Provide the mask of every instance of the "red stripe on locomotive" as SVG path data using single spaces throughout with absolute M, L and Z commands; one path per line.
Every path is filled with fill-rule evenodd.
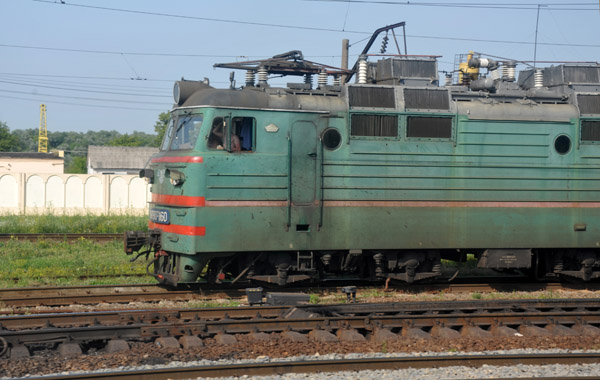
M 199 236 L 205 236 L 205 232 L 206 228 L 202 226 L 189 226 L 170 224 L 169 225 L 153 223 L 154 222 L 148 222 L 148 229 L 159 229 L 167 233 L 173 233 L 182 235 Z
M 152 202 L 161 204 L 178 206 L 205 207 L 205 197 L 193 196 L 174 195 L 160 194 L 152 193 Z
M 203 163 L 203 157 L 201 156 L 165 156 L 167 157 L 162 157 L 156 158 L 151 161 L 153 163 L 163 162 L 170 163 Z

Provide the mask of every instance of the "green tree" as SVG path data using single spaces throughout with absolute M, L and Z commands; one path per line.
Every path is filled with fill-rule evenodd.
M 154 129 L 157 134 L 154 146 L 159 147 L 162 141 L 168 125 L 168 123 L 170 119 L 170 113 L 168 112 L 163 112 L 159 114 L 158 119 L 154 126 Z
M 0 122 L 0 151 L 5 152 L 17 152 L 21 150 L 19 138 L 15 135 L 10 132 L 8 125 L 4 122 Z
M 115 138 L 110 141 L 109 145 L 114 146 L 131 146 L 129 147 L 142 146 L 144 142 L 140 140 L 135 137 L 136 136 L 126 134 Z
M 65 168 L 65 173 L 74 174 L 86 174 L 87 172 L 87 160 L 86 156 L 73 156 Z
M 110 140 L 108 144 L 103 145 L 120 146 L 132 146 L 130 147 L 139 146 L 153 146 L 156 138 L 156 136 L 154 135 L 147 134 L 143 132 L 134 131 L 131 135 L 128 134 L 120 135 Z

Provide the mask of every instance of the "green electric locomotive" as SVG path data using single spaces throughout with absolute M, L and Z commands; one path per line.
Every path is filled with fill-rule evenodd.
M 265 60 L 217 65 L 247 71 L 243 88 L 216 89 L 204 81 L 178 81 L 175 86 L 175 107 L 161 148 L 141 174 L 152 183 L 149 231 L 126 233 L 126 252 L 151 253 L 150 273 L 163 283 L 172 285 L 199 281 L 256 282 L 282 285 L 300 281 L 317 281 L 336 277 L 413 282 L 440 277 L 442 260 L 460 260 L 467 252 L 475 255 L 481 268 L 525 272 L 535 276 L 590 280 L 600 277 L 600 68 L 597 63 L 562 64 L 544 68 L 527 67 L 516 76 L 515 61 L 495 61 L 473 54 L 461 65 L 454 82 L 439 86 L 436 57 L 396 55 L 379 59 L 363 54 L 352 70 L 337 69 L 305 60 L 297 50 Z M 279 88 L 268 85 L 269 75 L 301 76 L 304 80 Z M 313 87 L 312 76 L 318 76 L 318 85 Z

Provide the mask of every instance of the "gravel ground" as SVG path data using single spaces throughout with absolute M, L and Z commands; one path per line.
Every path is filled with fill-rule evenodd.
M 411 380 L 473 379 L 515 378 L 524 377 L 533 377 L 537 378 L 561 376 L 570 377 L 597 376 L 600 372 L 600 364 L 592 365 L 579 365 L 567 366 L 563 365 L 529 366 L 518 365 L 510 367 L 484 366 L 480 368 L 458 367 L 453 367 L 426 369 L 410 369 L 390 371 L 366 371 L 308 374 L 288 374 L 280 376 L 271 376 L 251 377 L 256 380 L 274 380 L 319 379 L 378 380 L 396 379 Z M 211 378 L 218 380 L 246 379 L 250 377 Z
M 166 365 L 196 365 L 223 364 L 245 360 L 276 360 L 271 358 L 309 357 L 330 359 L 335 355 L 348 355 L 352 357 L 396 355 L 434 355 L 445 355 L 461 353 L 481 354 L 491 351 L 506 352 L 507 350 L 524 349 L 530 352 L 561 352 L 585 350 L 596 350 L 600 353 L 600 344 L 597 337 L 566 336 L 562 337 L 518 337 L 477 340 L 463 338 L 450 340 L 439 339 L 423 340 L 400 339 L 383 345 L 370 342 L 358 345 L 351 343 L 328 344 L 315 342 L 303 343 L 293 343 L 274 336 L 270 342 L 255 342 L 244 336 L 238 336 L 239 343 L 232 346 L 217 346 L 213 339 L 206 339 L 204 347 L 186 350 L 180 349 L 159 349 L 156 345 L 149 343 L 133 343 L 130 352 L 109 354 L 98 352 L 73 358 L 60 357 L 55 351 L 37 352 L 35 357 L 17 360 L 0 359 L 0 375 L 9 378 L 77 371 L 89 371 L 118 369 L 130 369 L 137 366 Z M 595 372 L 600 376 L 600 371 Z
M 491 351 L 526 349 L 532 352 L 557 352 L 556 350 L 600 350 L 600 339 L 588 336 L 494 338 L 485 340 L 460 339 L 448 340 L 441 339 L 421 340 L 411 340 L 403 338 L 382 345 L 369 342 L 359 345 L 348 343 L 329 344 L 312 342 L 308 343 L 294 343 L 281 339 L 278 334 L 273 334 L 271 342 L 253 342 L 246 336 L 238 336 L 239 343 L 234 346 L 218 346 L 213 339 L 206 339 L 204 347 L 186 350 L 160 349 L 151 343 L 133 342 L 130 352 L 109 354 L 94 350 L 76 358 L 61 357 L 55 351 L 41 349 L 35 352 L 35 356 L 18 360 L 0 359 L 0 377 L 5 378 L 23 377 L 77 371 L 89 371 L 122 369 L 154 365 L 193 365 L 224 364 L 228 361 L 253 360 L 280 360 L 271 358 L 292 358 L 310 355 L 315 358 L 331 358 L 330 355 L 383 355 L 389 353 L 408 355 L 468 353 L 480 353 L 487 354 Z M 392 371 L 366 371 L 358 373 L 331 374 L 329 378 L 358 378 L 362 380 L 395 378 L 436 379 L 550 376 L 554 375 L 571 376 L 600 376 L 600 367 L 592 365 L 577 366 L 511 367 L 483 367 L 477 370 L 451 367 L 440 369 Z M 438 301 L 485 299 L 600 298 L 600 292 L 579 290 L 575 291 L 493 293 L 472 294 L 468 293 L 425 293 L 417 294 L 375 291 L 370 294 L 359 295 L 360 302 L 383 302 Z M 44 307 L 28 309 L 29 312 L 88 311 L 100 310 L 190 307 L 190 302 L 166 302 L 156 303 L 137 303 L 123 304 L 73 305 L 66 308 L 52 308 Z M 326 378 L 324 373 L 278 377 L 291 379 Z M 319 297 L 322 303 L 335 303 L 340 301 L 339 293 Z M 11 309 L 0 309 L 0 313 L 11 314 Z
M 563 376 L 567 377 L 600 376 L 600 364 L 579 364 L 577 365 L 548 365 L 542 366 L 518 365 L 509 367 L 505 366 L 484 366 L 476 368 L 460 366 L 424 369 L 418 369 L 363 371 L 324 373 L 288 374 L 279 376 L 233 377 L 210 378 L 220 380 L 245 379 L 250 378 L 258 380 L 285 379 L 352 379 L 367 380 L 402 379 L 407 380 L 478 379 Z M 430 357 L 452 355 L 483 355 L 526 354 L 541 353 L 552 354 L 574 352 L 600 352 L 591 350 L 559 350 L 516 349 L 518 350 L 509 350 L 474 352 L 450 352 L 394 353 L 348 354 L 344 355 L 340 354 L 301 356 L 282 358 L 272 358 L 264 356 L 254 359 L 237 360 L 223 359 L 214 361 L 210 360 L 199 360 L 187 362 L 175 361 L 163 365 L 149 364 L 138 366 L 122 366 L 115 368 L 106 368 L 97 372 L 118 371 L 180 367 L 273 362 L 307 360 L 359 359 L 376 358 L 403 357 Z M 80 371 L 64 371 L 60 374 L 74 374 L 81 373 Z

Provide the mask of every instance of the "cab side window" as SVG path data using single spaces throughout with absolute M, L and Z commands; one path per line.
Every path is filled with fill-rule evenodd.
M 254 150 L 254 133 L 255 119 L 250 117 L 234 117 L 232 121 L 233 130 L 232 137 L 232 151 L 233 149 L 233 141 L 236 135 L 239 142 L 239 151 L 250 151 Z
M 246 152 L 254 150 L 255 126 L 255 119 L 248 117 L 234 117 L 231 121 L 231 126 L 228 125 L 230 118 L 216 117 L 213 121 L 208 139 L 207 145 L 209 149 L 224 150 L 231 152 Z
M 210 134 L 208 138 L 208 145 L 207 143 L 209 149 L 214 149 L 223 150 L 225 147 L 225 138 L 224 140 L 225 132 L 225 125 L 223 117 L 216 117 L 213 121 L 211 128 Z

